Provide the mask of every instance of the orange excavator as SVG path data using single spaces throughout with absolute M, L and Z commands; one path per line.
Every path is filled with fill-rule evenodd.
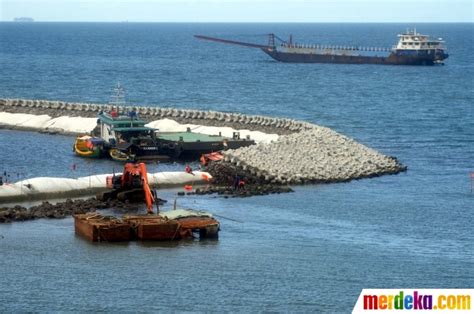
M 156 198 L 156 193 L 151 190 L 148 182 L 146 166 L 144 163 L 125 163 L 124 170 L 121 175 L 115 175 L 107 177 L 107 187 L 112 188 L 112 190 L 97 194 L 97 199 L 104 201 L 112 199 L 117 199 L 121 201 L 138 202 L 145 201 L 148 214 L 153 214 L 153 203 L 157 204 L 157 212 L 158 210 L 158 201 L 163 201 Z

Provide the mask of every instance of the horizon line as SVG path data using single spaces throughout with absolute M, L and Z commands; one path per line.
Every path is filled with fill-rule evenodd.
M 474 21 L 389 21 L 372 21 L 368 22 L 364 21 L 346 21 L 342 22 L 334 21 L 317 22 L 311 21 L 234 21 L 228 22 L 230 21 L 131 21 L 127 20 L 117 21 L 82 21 L 78 20 L 66 21 L 44 20 L 34 20 L 32 21 L 25 21 L 5 20 L 0 20 L 0 22 L 7 23 L 29 24 L 34 23 L 155 23 L 160 24 L 170 23 L 177 24 L 181 23 L 183 24 L 187 23 L 202 24 L 270 24 L 274 23 L 287 24 L 348 24 L 396 24 L 409 23 L 432 24 L 454 24 L 458 23 L 461 24 L 474 24 Z

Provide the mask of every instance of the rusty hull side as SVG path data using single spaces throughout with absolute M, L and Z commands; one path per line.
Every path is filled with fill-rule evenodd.
M 174 240 L 180 238 L 180 226 L 178 222 L 169 220 L 171 221 L 164 221 L 155 223 L 151 222 L 146 222 L 140 223 L 137 227 L 137 238 L 141 240 Z
M 74 215 L 75 225 L 75 233 L 93 242 L 109 242 L 130 241 L 130 225 L 117 219 L 106 220 L 103 216 L 97 215 L 83 214 L 85 215 Z
M 180 224 L 175 220 L 170 220 L 154 215 L 149 215 L 145 216 L 141 215 L 135 216 L 125 216 L 124 221 L 128 222 L 133 230 L 137 239 L 142 240 L 149 240 L 162 241 L 179 239 L 181 238 L 180 229 Z
M 93 242 L 97 242 L 97 234 L 96 230 L 92 224 L 88 223 L 85 217 L 80 217 L 85 215 L 74 215 L 75 229 L 75 234 L 79 235 Z

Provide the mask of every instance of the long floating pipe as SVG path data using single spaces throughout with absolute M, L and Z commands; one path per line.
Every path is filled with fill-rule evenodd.
M 217 42 L 231 44 L 238 45 L 255 48 L 267 49 L 272 48 L 272 47 L 268 45 L 264 45 L 249 43 L 242 42 L 230 40 L 223 39 L 205 36 L 199 35 L 195 35 L 193 36 L 199 39 Z

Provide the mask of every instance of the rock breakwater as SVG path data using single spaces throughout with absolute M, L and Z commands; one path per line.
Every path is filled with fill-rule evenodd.
M 141 107 L 133 106 L 141 117 L 149 121 L 168 118 L 183 123 L 192 123 L 209 126 L 224 126 L 239 129 L 245 129 L 278 134 L 278 139 L 269 143 L 261 143 L 252 146 L 224 152 L 225 157 L 223 164 L 232 169 L 238 169 L 248 177 L 258 178 L 259 183 L 282 184 L 320 183 L 339 182 L 388 174 L 394 174 L 404 171 L 408 168 L 403 165 L 394 157 L 386 156 L 330 129 L 306 122 L 289 119 L 231 113 L 185 109 L 153 107 Z M 56 101 L 13 99 L 0 99 L 0 112 L 19 112 L 33 114 L 46 114 L 52 117 L 66 116 L 87 117 L 95 117 L 99 111 L 107 111 L 111 109 L 111 105 L 71 103 Z M 130 108 L 119 108 L 124 112 Z
M 170 108 L 139 106 L 130 106 L 126 107 L 119 107 L 119 112 L 126 114 L 132 107 L 136 109 L 141 118 L 150 121 L 167 118 L 174 120 L 180 123 L 197 124 L 212 126 L 224 126 L 239 129 L 245 128 L 254 131 L 259 131 L 267 133 L 288 134 L 298 131 L 306 126 L 308 123 L 291 119 L 275 118 L 256 115 L 247 115 L 239 113 L 233 113 L 187 109 Z M 96 118 L 98 113 L 102 111 L 108 112 L 112 109 L 112 105 L 105 104 L 73 103 L 57 101 L 17 99 L 0 99 L 0 111 L 12 113 L 21 113 L 39 115 L 47 115 L 53 118 L 57 118 L 63 116 L 89 118 Z
M 114 212 L 125 213 L 135 212 L 140 209 L 136 204 L 114 200 L 100 201 L 95 198 L 90 198 L 88 199 L 78 199 L 74 200 L 68 199 L 64 201 L 53 204 L 47 201 L 45 201 L 40 204 L 28 208 L 18 205 L 11 207 L 0 207 L 0 223 L 8 223 L 16 221 L 25 221 L 43 218 L 58 219 L 62 219 L 75 214 L 84 214 L 88 212 L 96 212 L 97 210 L 110 209 L 114 211 Z
M 100 209 L 110 208 L 117 205 L 106 202 L 102 202 L 91 198 L 92 199 L 85 200 L 79 199 L 74 201 L 69 199 L 64 202 L 61 202 L 56 204 L 52 204 L 48 202 L 44 202 L 38 205 L 28 208 L 20 206 L 8 207 L 0 207 L 0 223 L 7 223 L 15 221 L 23 221 L 41 218 L 48 218 L 59 219 L 76 214 L 82 214 Z
M 293 184 L 343 182 L 355 179 L 379 176 L 385 174 L 394 174 L 407 170 L 395 157 L 385 156 L 373 150 L 327 128 L 315 127 L 294 134 L 281 136 L 277 141 L 269 144 L 265 143 L 224 152 L 224 162 L 232 164 L 238 168 L 254 177 L 260 178 L 261 181 L 277 184 Z

